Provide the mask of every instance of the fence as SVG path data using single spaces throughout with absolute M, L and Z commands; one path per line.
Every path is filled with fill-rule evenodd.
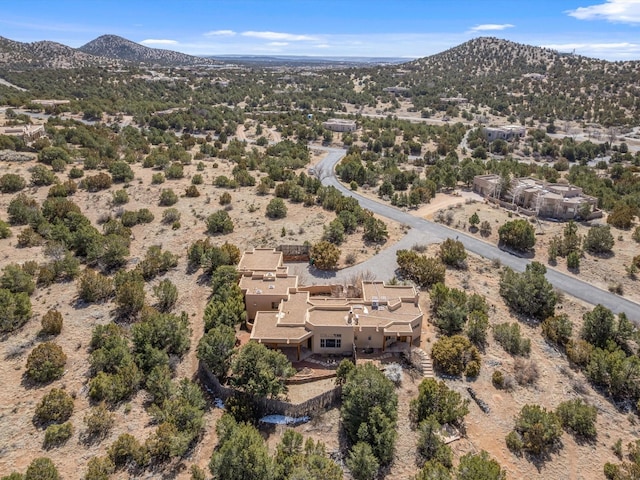
M 260 416 L 275 414 L 297 417 L 311 415 L 334 405 L 340 401 L 342 393 L 342 386 L 336 386 L 336 387 L 301 403 L 295 404 L 281 400 L 264 398 L 257 400 L 256 405 Z M 234 389 L 221 385 L 216 376 L 212 374 L 204 364 L 200 361 L 199 368 L 199 375 L 200 379 L 209 392 L 225 401 L 236 394 Z
M 283 262 L 295 262 L 310 261 L 310 245 L 280 245 L 275 249 L 283 253 Z

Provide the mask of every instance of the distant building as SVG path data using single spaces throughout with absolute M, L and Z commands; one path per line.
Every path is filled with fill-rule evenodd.
M 383 92 L 388 93 L 392 93 L 397 95 L 407 93 L 410 89 L 406 87 L 396 86 L 392 86 L 394 87 L 389 87 L 383 88 Z
M 463 104 L 468 102 L 468 99 L 465 97 L 442 97 L 441 96 L 440 101 L 444 103 L 448 103 Z
M 266 249 L 259 249 L 244 254 L 239 266 L 241 274 L 239 285 L 244 294 L 247 313 L 247 323 L 251 331 L 250 339 L 273 348 L 296 348 L 298 359 L 302 349 L 321 354 L 351 354 L 355 348 L 385 350 L 393 346 L 404 349 L 420 343 L 423 315 L 418 303 L 418 294 L 413 286 L 390 286 L 380 282 L 362 282 L 359 289 L 361 294 L 356 297 L 335 296 L 343 290 L 341 286 L 329 285 L 298 286 L 298 276 L 289 275 L 286 267 L 282 267 L 282 253 Z M 250 271 L 249 267 L 255 267 L 257 271 Z
M 475 176 L 473 186 L 475 192 L 486 197 L 490 197 L 521 208 L 538 216 L 563 220 L 568 220 L 579 217 L 585 204 L 589 205 L 591 219 L 602 215 L 597 209 L 597 198 L 584 194 L 581 188 L 569 184 L 549 183 L 533 178 L 520 178 L 512 180 L 507 191 L 502 191 L 502 180 L 500 176 L 495 174 Z
M 357 128 L 356 122 L 352 120 L 338 119 L 330 119 L 322 123 L 322 126 L 328 130 L 336 132 L 354 132 Z
M 44 126 L 40 125 L 19 125 L 15 126 L 10 126 L 0 127 L 0 135 L 14 136 L 22 138 L 26 142 L 35 140 L 45 135 L 45 131 Z
M 508 125 L 510 126 L 496 127 L 484 127 L 483 130 L 489 142 L 499 139 L 509 141 L 515 138 L 523 138 L 526 133 L 525 127 L 517 125 Z

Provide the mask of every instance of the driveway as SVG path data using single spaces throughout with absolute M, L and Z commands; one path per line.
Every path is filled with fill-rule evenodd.
M 327 152 L 326 156 L 316 165 L 315 170 L 323 185 L 335 187 L 345 195 L 356 198 L 362 207 L 368 209 L 377 214 L 410 227 L 408 234 L 396 244 L 385 249 L 371 259 L 358 265 L 335 272 L 325 272 L 310 268 L 308 274 L 319 279 L 330 279 L 340 281 L 351 278 L 359 273 L 370 272 L 377 278 L 385 281 L 393 278 L 396 267 L 395 251 L 408 248 L 417 243 L 421 244 L 439 242 L 447 238 L 456 238 L 463 243 L 467 251 L 488 259 L 498 259 L 503 266 L 507 266 L 516 271 L 523 271 L 530 261 L 504 251 L 493 245 L 461 232 L 410 214 L 393 207 L 362 196 L 343 186 L 334 175 L 334 166 L 347 154 L 344 149 L 321 147 L 313 147 Z M 547 279 L 556 288 L 592 305 L 601 304 L 616 313 L 624 312 L 636 325 L 640 325 L 640 305 L 551 268 L 547 267 Z

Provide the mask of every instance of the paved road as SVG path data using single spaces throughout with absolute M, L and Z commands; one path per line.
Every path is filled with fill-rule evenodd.
M 530 260 L 506 252 L 493 245 L 461 232 L 433 222 L 417 217 L 393 207 L 362 196 L 343 186 L 334 175 L 334 167 L 346 153 L 344 149 L 330 148 L 321 148 L 329 153 L 316 167 L 316 172 L 320 177 L 323 184 L 334 186 L 344 194 L 358 199 L 361 206 L 387 218 L 394 220 L 411 228 L 408 234 L 397 244 L 382 251 L 371 259 L 356 266 L 337 272 L 309 272 L 317 278 L 332 278 L 341 281 L 360 272 L 370 271 L 380 279 L 387 280 L 393 277 L 396 266 L 395 253 L 399 248 L 409 248 L 416 243 L 430 243 L 439 242 L 450 237 L 459 239 L 468 251 L 489 259 L 499 259 L 502 266 L 508 266 L 517 271 L 523 271 Z M 601 304 L 616 313 L 625 312 L 630 319 L 640 326 L 640 305 L 553 269 L 548 268 L 546 278 L 557 288 L 573 296 L 591 304 Z

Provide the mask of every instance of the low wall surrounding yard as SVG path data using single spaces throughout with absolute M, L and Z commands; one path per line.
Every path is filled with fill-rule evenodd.
M 340 401 L 342 393 L 342 386 L 337 386 L 299 404 L 295 404 L 280 400 L 263 398 L 256 401 L 260 416 L 275 414 L 284 415 L 292 417 L 300 417 L 314 414 L 334 405 Z M 211 394 L 225 401 L 237 393 L 234 389 L 221 385 L 216 376 L 212 374 L 204 364 L 200 361 L 198 373 L 200 380 Z

